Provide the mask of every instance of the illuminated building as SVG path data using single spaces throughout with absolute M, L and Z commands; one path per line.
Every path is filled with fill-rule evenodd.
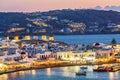
M 110 57 L 112 57 L 111 53 L 112 55 L 112 51 L 110 49 L 102 50 L 104 49 L 100 50 L 97 50 L 96 53 L 96 59 L 97 61 L 106 62 L 113 59 Z
M 63 52 L 57 52 L 57 59 L 66 60 L 73 60 L 74 59 L 73 54 L 73 52 L 71 51 L 65 51 Z
M 45 41 L 47 40 L 47 38 L 45 34 L 42 35 L 42 40 Z
M 54 41 L 54 37 L 55 36 L 51 35 L 50 34 L 49 41 Z
M 25 37 L 25 40 L 30 40 L 31 38 L 29 34 L 28 33 Z
M 6 70 L 4 69 L 8 67 L 4 64 L 1 64 L 0 62 L 0 72 L 4 72 Z
M 15 35 L 14 37 L 14 41 L 19 41 L 19 35 Z
M 95 60 L 96 54 L 97 53 L 89 50 L 85 52 L 82 51 L 78 52 L 77 51 L 73 52 L 74 58 L 74 60 L 79 60 L 89 62 L 94 62 Z
M 10 28 L 7 32 L 9 33 L 18 31 L 22 31 L 26 29 L 24 28 L 22 28 L 18 27 L 20 28 L 14 27 L 12 28 Z
M 50 57 L 52 53 L 50 52 L 46 52 L 43 54 L 39 54 L 41 53 L 36 54 L 37 59 L 39 59 L 44 60 L 49 58 Z
M 95 62 L 96 58 L 96 52 L 90 51 L 90 50 L 86 52 L 84 52 L 84 57 L 82 58 L 84 58 L 86 62 Z
M 85 57 L 84 52 L 79 51 L 75 51 L 74 50 L 73 55 L 76 60 L 79 60 L 83 61 L 83 59 L 84 55 Z

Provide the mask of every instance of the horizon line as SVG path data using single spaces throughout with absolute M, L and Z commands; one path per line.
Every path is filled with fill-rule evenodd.
M 111 11 L 120 12 L 120 11 L 114 10 L 110 10 L 100 9 L 88 8 L 73 8 L 75 9 L 69 8 L 65 8 L 63 9 L 55 9 L 42 11 L 38 10 L 39 11 L 0 11 L 0 13 L 28 13 L 41 12 L 46 12 L 59 10 L 96 10 L 107 11 Z

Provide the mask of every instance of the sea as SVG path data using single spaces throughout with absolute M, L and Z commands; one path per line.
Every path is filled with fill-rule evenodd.
M 98 34 L 96 35 L 59 35 L 55 36 L 55 40 L 58 41 L 62 41 L 69 44 L 88 44 L 99 43 L 97 42 L 107 44 L 111 44 L 112 39 L 114 38 L 117 42 L 118 43 L 120 43 L 120 34 Z
M 120 34 L 96 34 L 92 35 L 56 35 L 54 36 L 55 40 L 55 41 L 59 41 L 64 42 L 70 44 L 88 44 L 96 43 L 100 42 L 98 43 L 110 44 L 113 38 L 118 42 L 116 43 L 120 43 Z M 5 37 L 1 36 L 0 37 L 2 39 Z M 31 39 L 33 39 L 33 36 L 31 36 Z M 41 39 L 41 36 L 39 36 L 39 39 Z M 22 36 L 23 38 L 26 36 Z M 46 37 L 49 38 L 49 36 Z

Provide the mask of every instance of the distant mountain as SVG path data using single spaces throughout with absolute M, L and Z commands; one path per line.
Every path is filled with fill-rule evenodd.
M 62 10 L 55 10 L 46 12 L 42 12 L 26 13 L 13 13 L 9 12 L 7 13 L 1 12 L 0 15 L 0 31 L 4 33 L 8 33 L 7 32 L 12 30 L 10 29 L 15 27 L 19 28 L 22 27 L 25 30 L 21 29 L 20 30 L 23 30 L 23 33 L 27 32 L 36 33 L 44 33 L 42 32 L 51 33 L 58 33 L 67 32 L 67 34 L 71 33 L 87 33 L 86 32 L 88 28 L 89 30 L 89 26 L 98 25 L 100 27 L 103 27 L 104 25 L 103 31 L 102 29 L 100 33 L 104 32 L 108 23 L 120 24 L 120 12 L 112 11 L 97 10 L 87 9 L 74 9 L 76 10 L 69 9 L 64 9 Z M 82 27 L 81 29 L 81 23 L 84 23 L 86 25 L 84 29 L 84 31 Z M 77 26 L 79 22 L 80 23 L 78 27 L 80 27 L 79 30 L 77 30 L 78 28 L 75 28 L 76 26 L 77 23 Z M 19 30 L 20 29 L 17 29 L 13 30 L 13 34 L 14 33 L 18 30 L 19 33 Z M 75 26 L 75 27 L 72 27 L 70 26 L 74 24 Z M 107 31 L 110 33 L 112 32 Z M 76 29 L 76 32 L 75 31 L 75 29 Z M 97 28 L 99 29 L 101 28 Z

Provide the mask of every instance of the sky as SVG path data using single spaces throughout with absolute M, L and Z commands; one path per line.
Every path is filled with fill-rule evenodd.
M 66 9 L 70 8 L 73 9 L 77 8 L 75 9 L 88 8 L 100 9 L 113 10 L 120 11 L 120 0 L 0 0 L 0 12 L 29 12 L 42 11 L 46 11 L 58 9 Z

